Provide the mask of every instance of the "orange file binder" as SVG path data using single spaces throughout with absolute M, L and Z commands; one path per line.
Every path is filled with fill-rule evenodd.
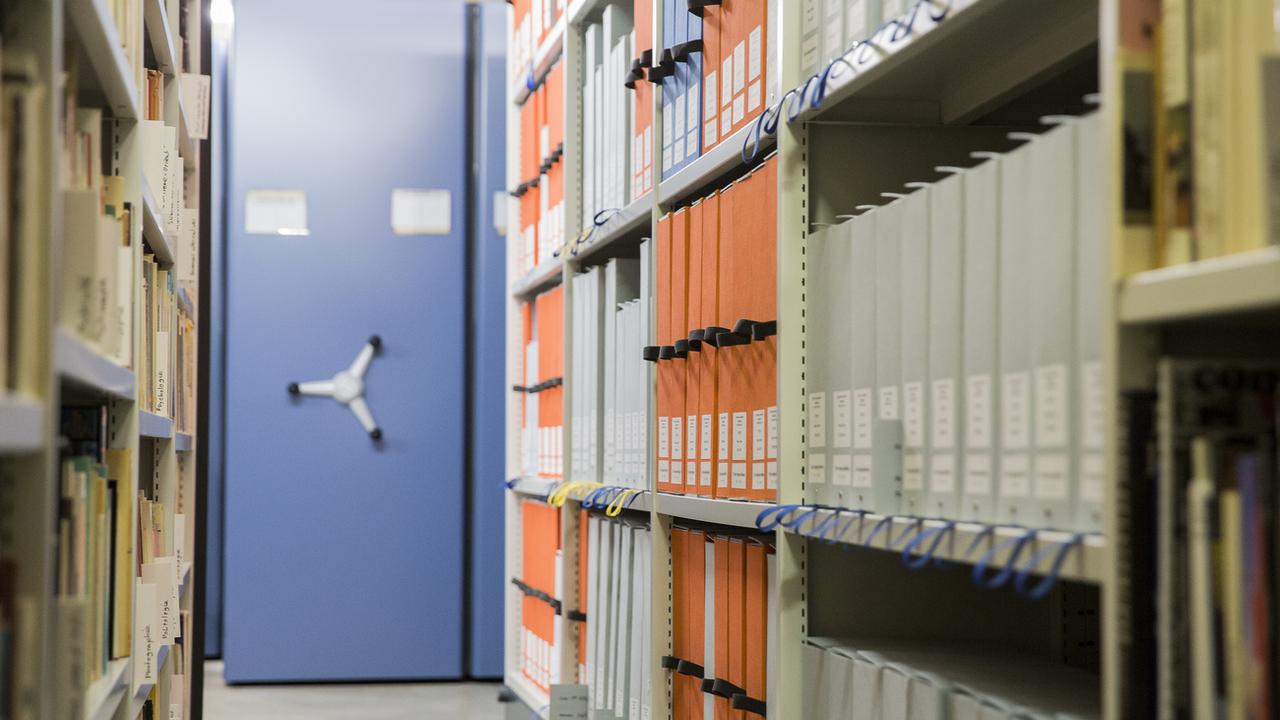
M 702 16 L 703 72 L 702 150 L 704 154 L 721 140 L 719 129 L 720 92 L 721 36 L 721 28 L 724 22 L 724 5 L 706 5 L 697 10 Z
M 651 180 L 653 97 L 652 85 L 642 77 L 635 80 L 635 98 L 632 153 L 633 200 L 650 190 Z M 633 71 L 643 72 L 653 61 L 653 11 L 652 0 L 634 0 L 633 7 L 636 56 L 633 60 Z
M 719 35 L 718 39 L 720 63 L 718 71 L 720 85 L 719 94 L 719 135 L 718 142 L 725 142 L 734 130 L 734 116 L 735 74 L 741 68 L 745 73 L 745 44 L 739 45 L 740 41 L 738 23 L 744 12 L 743 7 L 747 4 L 747 0 L 722 0 L 719 10 Z M 744 102 L 741 113 L 745 114 L 745 93 L 742 97 Z
M 715 537 L 714 541 L 715 569 L 715 631 L 714 635 L 715 653 L 714 665 L 716 679 L 729 680 L 730 652 L 729 636 L 731 629 L 729 608 L 730 602 L 731 563 L 729 558 L 731 551 L 730 543 L 727 538 Z M 715 714 L 714 720 L 732 720 L 732 710 L 728 698 L 717 695 L 714 702 Z
M 689 244 L 687 279 L 687 318 L 684 330 L 684 339 L 687 344 L 685 412 L 685 492 L 690 494 L 709 495 L 710 483 L 704 485 L 700 471 L 700 462 L 703 458 L 701 451 L 700 403 L 703 366 L 702 344 L 692 331 L 697 328 L 704 327 L 701 308 L 703 296 L 702 286 L 705 280 L 703 272 L 703 202 L 697 201 L 688 209 L 688 230 Z
M 726 667 L 727 671 L 722 677 L 735 688 L 735 693 L 745 689 L 745 672 L 747 644 L 745 640 L 745 609 L 746 593 L 745 570 L 745 542 L 735 537 L 728 541 L 728 576 L 727 635 L 728 655 Z M 745 720 L 745 713 L 739 710 L 731 710 L 730 719 L 735 720 Z M 717 662 L 717 668 L 722 667 Z
M 745 667 L 743 688 L 748 699 L 746 717 L 750 718 L 764 715 L 762 703 L 767 700 L 767 665 L 768 601 L 767 546 L 759 542 L 747 542 L 745 550 L 745 609 L 744 628 L 745 650 L 744 657 Z
M 700 460 L 699 477 L 700 490 L 705 494 L 714 496 L 719 494 L 721 468 L 717 460 L 720 435 L 717 410 L 718 352 L 704 332 L 701 352 L 698 361 L 700 365 L 699 386 L 700 439 L 699 456 Z M 714 192 L 702 201 L 701 301 L 699 330 L 723 325 L 719 312 L 719 292 L 720 194 Z M 723 486 L 727 488 L 727 468 L 726 464 Z
M 672 365 L 673 387 L 672 417 L 670 423 L 671 471 L 671 491 L 676 492 L 685 492 L 687 487 L 685 478 L 686 460 L 685 448 L 687 437 L 684 423 L 686 390 L 688 306 L 688 237 L 689 213 L 684 207 L 672 214 L 671 293 L 671 303 L 672 313 L 670 322 L 671 344 L 674 349 L 673 358 L 669 361 Z
M 703 704 L 701 688 L 701 670 L 706 666 L 704 645 L 705 633 L 704 594 L 705 590 L 705 534 L 701 531 L 688 531 L 686 538 L 685 561 L 685 610 L 688 619 L 685 628 L 685 648 L 682 657 L 697 668 L 690 668 L 691 674 L 682 673 L 679 677 L 687 687 L 684 717 L 694 720 L 703 720 Z
M 760 331 L 761 339 L 754 338 L 749 346 L 748 374 L 751 400 L 750 405 L 751 469 L 748 498 L 770 502 L 776 498 L 778 479 L 777 467 L 779 418 L 776 397 L 776 381 L 777 337 Z M 750 223 L 749 248 L 743 248 L 749 258 L 752 286 L 749 296 L 748 317 L 760 323 L 777 322 L 776 161 L 771 159 L 752 173 L 745 184 Z
M 656 281 L 656 332 L 655 345 L 662 349 L 671 345 L 671 265 L 672 227 L 671 214 L 661 217 L 657 225 L 655 277 Z M 656 362 L 658 439 L 657 446 L 657 491 L 668 491 L 672 490 L 671 475 L 670 426 L 674 408 L 675 389 L 672 366 L 669 360 L 660 359 Z
M 726 344 L 730 333 L 720 331 L 717 335 L 716 366 L 716 399 L 719 439 L 716 460 L 727 465 L 727 471 L 721 470 L 717 481 L 716 496 L 734 499 L 746 499 L 749 495 L 750 456 L 749 415 L 749 379 L 746 374 L 750 355 L 749 344 Z M 740 181 L 720 193 L 719 292 L 719 309 L 720 327 L 726 331 L 732 329 L 737 321 L 747 317 L 750 287 L 750 265 L 745 243 L 749 230 L 747 214 L 750 210 L 745 181 Z
M 689 703 L 688 696 L 688 685 L 678 670 L 678 662 L 686 657 L 689 641 L 688 587 L 689 532 L 682 528 L 672 528 L 671 535 L 672 592 L 672 654 L 669 661 L 663 663 L 668 668 L 672 683 L 672 711 L 674 720 L 686 720 L 685 710 Z

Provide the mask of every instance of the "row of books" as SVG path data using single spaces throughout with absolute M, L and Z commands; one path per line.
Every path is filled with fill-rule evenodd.
M 814 502 L 881 513 L 1100 531 L 1103 523 L 1104 385 L 1101 348 L 1105 278 L 1105 224 L 1094 182 L 1102 173 L 1099 114 L 1067 120 L 1011 151 L 899 196 L 894 201 L 813 233 L 807 265 L 807 484 Z
M 530 66 L 534 59 L 535 52 L 541 43 L 547 39 L 556 23 L 564 16 L 568 0 L 512 0 L 512 11 L 511 41 L 508 46 L 509 76 L 522 77 L 530 71 Z
M 1129 431 L 1122 454 L 1128 461 L 1134 537 L 1152 536 L 1153 545 L 1144 556 L 1137 547 L 1126 550 L 1137 622 L 1153 629 L 1140 635 L 1133 654 L 1144 667 L 1155 668 L 1155 682 L 1135 689 L 1156 706 L 1134 707 L 1134 711 L 1169 717 L 1272 718 L 1280 695 L 1276 579 L 1280 574 L 1280 493 L 1276 492 L 1280 366 L 1271 361 L 1226 361 L 1167 357 L 1158 362 L 1156 388 L 1127 392 L 1123 404 L 1123 426 Z
M 523 365 L 523 384 L 513 389 L 523 395 L 521 411 L 521 475 L 556 480 L 563 477 L 564 460 L 563 455 L 563 344 L 564 300 L 562 287 L 555 287 L 522 306 L 524 360 Z
M 522 592 L 520 607 L 521 631 L 520 636 L 520 673 L 537 687 L 549 693 L 550 685 L 560 683 L 559 651 L 562 641 L 556 601 L 561 583 L 561 522 L 560 509 L 536 500 L 524 500 L 520 509 L 521 545 L 521 567 L 517 585 Z
M 610 259 L 605 266 L 594 267 L 574 278 L 573 366 L 576 379 L 571 411 L 571 476 L 615 486 L 645 488 L 648 427 L 646 423 L 647 371 L 640 354 L 645 314 L 640 298 L 644 274 L 639 261 L 632 259 Z
M 662 657 L 662 666 L 670 672 L 672 692 L 672 716 L 674 720 L 711 720 L 715 718 L 769 717 L 768 706 L 776 680 L 778 603 L 776 577 L 776 554 L 766 538 L 754 536 L 721 535 L 708 531 L 675 527 L 671 533 L 672 655 Z
M 656 490 L 727 498 L 767 501 L 777 499 L 779 427 L 776 384 L 777 222 L 777 159 L 772 157 L 754 171 L 725 188 L 659 219 L 656 244 L 656 344 L 646 348 L 646 358 L 656 362 L 658 439 L 656 449 Z
M 174 407 L 173 416 L 177 431 L 194 434 L 196 426 L 197 404 L 197 338 L 193 313 L 194 309 L 179 297 L 175 325 L 177 333 L 177 339 L 174 346 L 177 354 L 174 364 Z
M 591 717 L 618 720 L 648 717 L 652 682 L 650 664 L 651 656 L 652 536 L 645 522 L 621 518 L 607 518 L 593 513 L 587 517 L 587 539 L 583 551 L 587 564 L 587 573 L 579 579 L 586 591 L 585 655 L 581 683 L 587 685 Z
M 34 58 L 29 54 L 6 47 L 0 56 L 3 78 L 0 82 L 0 197 L 20 196 L 35 197 L 40 191 L 45 162 L 39 138 L 44 136 L 39 132 L 42 103 L 47 103 L 47 87 L 39 81 Z M 31 313 L 21 313 L 23 292 L 35 278 L 26 269 L 31 255 L 43 242 L 38 210 L 22 203 L 5 203 L 0 212 L 0 392 L 26 389 L 20 375 L 22 348 L 19 338 L 25 323 L 32 322 Z
M 906 639 L 810 637 L 804 647 L 804 719 L 809 720 L 1039 720 L 1082 720 L 1102 717 L 1098 675 L 1038 657 L 972 642 L 930 642 Z
M 801 67 L 806 76 L 819 74 L 830 64 L 864 39 L 872 36 L 882 24 L 907 13 L 909 6 L 917 5 L 916 0 L 805 0 L 802 11 L 805 22 L 800 45 Z
M 140 0 L 111 0 L 107 4 L 114 24 L 117 40 L 136 76 L 140 76 L 144 68 L 144 46 L 146 39 L 141 31 L 143 12 Z
M 1144 81 L 1125 85 L 1149 97 L 1126 96 L 1126 113 L 1134 113 L 1132 142 L 1146 141 L 1139 153 L 1129 155 L 1143 159 L 1148 183 L 1135 172 L 1125 183 L 1142 196 L 1135 201 L 1125 195 L 1129 220 L 1154 229 L 1154 247 L 1142 248 L 1143 259 L 1132 269 L 1179 264 L 1280 243 L 1280 208 L 1273 199 L 1280 193 L 1280 166 L 1269 160 L 1280 152 L 1280 41 L 1274 30 L 1274 10 L 1270 2 L 1211 2 L 1187 0 L 1126 0 L 1121 11 L 1129 74 Z
M 633 120 L 637 113 L 636 96 L 627 85 L 637 85 L 627 77 L 635 52 L 636 36 L 631 9 L 622 3 L 609 3 L 604 6 L 600 20 L 584 27 L 584 73 L 582 90 L 583 164 L 582 228 L 591 228 L 596 217 L 604 212 L 623 208 L 638 195 L 633 186 L 641 169 L 635 162 L 645 156 L 632 131 Z
M 564 196 L 566 165 L 563 160 L 564 150 L 564 100 L 565 66 L 563 62 L 557 62 L 543 80 L 532 92 L 520 110 L 520 156 L 519 175 L 522 181 L 512 192 L 520 204 L 520 225 L 521 237 L 517 267 L 522 274 L 551 259 L 556 251 L 565 243 Z

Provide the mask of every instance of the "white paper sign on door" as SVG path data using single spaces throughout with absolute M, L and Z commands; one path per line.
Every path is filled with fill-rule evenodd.
M 287 235 L 302 236 L 309 235 L 306 195 L 302 190 L 251 190 L 246 194 L 245 207 L 245 234 Z

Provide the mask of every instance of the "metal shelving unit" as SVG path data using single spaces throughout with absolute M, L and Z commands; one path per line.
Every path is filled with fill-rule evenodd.
M 130 682 L 131 658 L 122 658 L 110 662 L 107 670 L 102 677 L 95 681 L 86 694 L 85 703 L 85 720 L 110 720 L 115 714 L 125 696 Z
M 143 236 L 159 262 L 166 264 L 174 263 L 174 258 L 169 237 L 164 220 L 160 216 L 159 204 L 147 182 L 144 178 L 142 182 L 143 216 Z
M 139 434 L 143 437 L 158 439 L 172 439 L 174 424 L 173 419 L 142 410 L 138 410 L 138 419 Z
M 54 342 L 55 367 L 63 378 L 92 390 L 123 400 L 133 400 L 135 391 L 136 377 L 133 371 L 120 366 L 83 341 L 62 328 L 56 328 Z

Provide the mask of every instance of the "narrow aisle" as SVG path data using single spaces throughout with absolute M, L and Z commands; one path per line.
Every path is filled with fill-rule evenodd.
M 496 683 L 435 683 L 255 685 L 229 686 L 224 682 L 222 661 L 210 661 L 205 664 L 205 720 L 400 720 L 428 718 L 458 718 L 468 720 L 501 720 L 503 707 L 497 700 L 500 685 Z

